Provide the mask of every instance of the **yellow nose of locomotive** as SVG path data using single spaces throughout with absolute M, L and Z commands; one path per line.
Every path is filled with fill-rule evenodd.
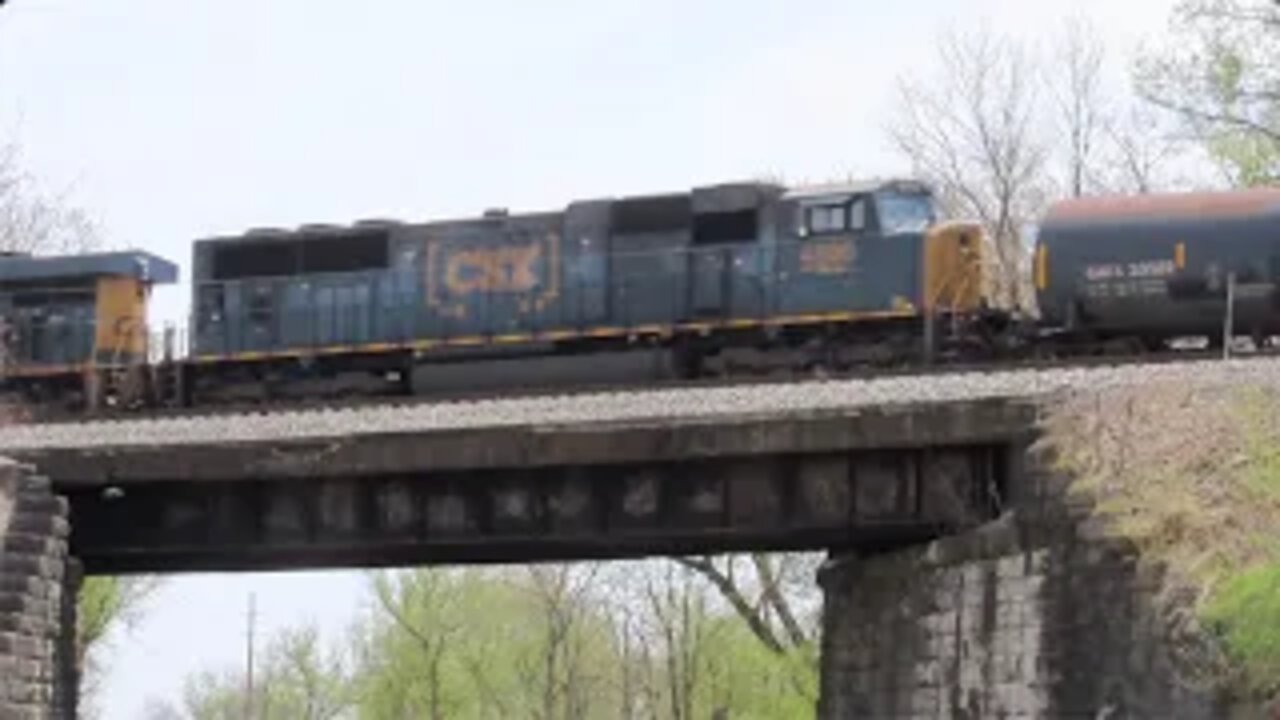
M 979 224 L 966 221 L 946 221 L 934 225 L 926 232 L 925 243 L 923 299 L 928 309 L 961 313 L 979 310 L 988 293 L 985 268 L 985 245 L 983 231 Z

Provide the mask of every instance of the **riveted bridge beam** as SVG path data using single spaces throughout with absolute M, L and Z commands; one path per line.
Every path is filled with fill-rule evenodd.
M 444 562 L 516 562 L 745 550 L 875 546 L 918 540 L 975 525 L 994 516 L 1007 471 L 1003 447 L 986 444 L 956 447 L 715 458 L 688 461 L 439 472 L 414 475 L 331 478 L 305 483 L 281 479 L 232 483 L 138 483 L 109 494 L 85 487 L 68 492 L 75 521 L 75 549 L 90 573 L 397 565 Z

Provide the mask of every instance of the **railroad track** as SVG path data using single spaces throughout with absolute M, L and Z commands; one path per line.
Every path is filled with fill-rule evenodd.
M 233 403 L 187 408 L 155 408 L 146 410 L 107 412 L 91 415 L 68 412 L 21 419 L 23 425 L 67 424 L 148 419 L 195 419 L 382 408 L 390 410 L 423 406 L 446 406 L 496 400 L 524 400 L 544 398 L 570 398 L 593 395 L 611 395 L 653 391 L 713 389 L 717 388 L 789 385 L 797 388 L 818 383 L 946 376 L 959 377 L 1021 371 L 1045 371 L 1204 362 L 1223 358 L 1220 350 L 1181 350 L 1147 354 L 1079 356 L 1068 358 L 1033 358 L 1009 360 L 918 365 L 799 375 L 764 375 L 663 380 L 634 383 L 596 383 L 569 387 L 545 386 L 489 391 L 477 390 L 407 396 L 396 395 L 317 399 L 284 399 L 259 403 Z M 1280 347 L 1232 354 L 1235 359 L 1262 358 L 1280 358 Z
M 1012 370 L 1008 364 L 987 372 L 971 368 L 959 373 L 903 373 L 864 380 L 854 379 L 667 387 L 633 387 L 623 392 L 581 392 L 436 403 L 344 405 L 226 415 L 148 416 L 9 427 L 0 433 L 0 453 L 24 456 L 47 451 L 100 452 L 137 448 L 264 444 L 283 449 L 301 442 L 308 452 L 335 447 L 351 438 L 499 430 L 532 431 L 561 427 L 646 426 L 679 423 L 722 423 L 762 417 L 781 419 L 902 406 L 997 400 L 1042 403 L 1061 393 L 1125 391 L 1149 383 L 1156 392 L 1189 387 L 1270 386 L 1280 391 L 1280 361 L 1269 355 L 1223 361 L 1201 355 L 1193 362 L 1166 360 L 1144 364 L 1128 359 L 1083 364 L 1041 363 Z

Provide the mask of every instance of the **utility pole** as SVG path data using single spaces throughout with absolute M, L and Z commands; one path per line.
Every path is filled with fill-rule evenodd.
M 253 720 L 254 710 L 253 706 L 254 688 L 254 637 L 256 616 L 255 595 L 250 593 L 247 616 L 246 681 L 245 714 L 246 720 Z

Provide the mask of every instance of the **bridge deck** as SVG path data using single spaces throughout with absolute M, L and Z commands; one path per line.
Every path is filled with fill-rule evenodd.
M 259 415 L 248 418 L 207 417 L 5 429 L 0 451 L 37 465 L 72 502 L 73 546 L 91 572 L 383 565 L 425 562 L 510 561 L 798 548 L 868 548 L 928 537 L 983 521 L 1017 493 L 1019 453 L 1036 428 L 1036 397 L 1060 389 L 1125 384 L 1171 372 L 1164 368 L 1115 368 L 1052 374 L 1019 373 L 729 388 Z M 1213 363 L 1232 377 L 1274 372 L 1275 362 Z
M 180 417 L 164 417 L 8 427 L 0 431 L 0 453 L 29 455 L 43 450 L 248 443 L 398 432 L 430 433 L 443 431 L 535 425 L 690 420 L 783 415 L 913 403 L 940 403 L 995 398 L 1033 398 L 1065 390 L 1123 386 L 1150 379 L 1214 375 L 1235 380 L 1253 377 L 1276 381 L 1280 359 L 1268 358 L 1068 369 L 973 372 L 863 380 L 764 384 L 711 388 L 671 389 L 515 399 L 359 407 L 355 408 Z

